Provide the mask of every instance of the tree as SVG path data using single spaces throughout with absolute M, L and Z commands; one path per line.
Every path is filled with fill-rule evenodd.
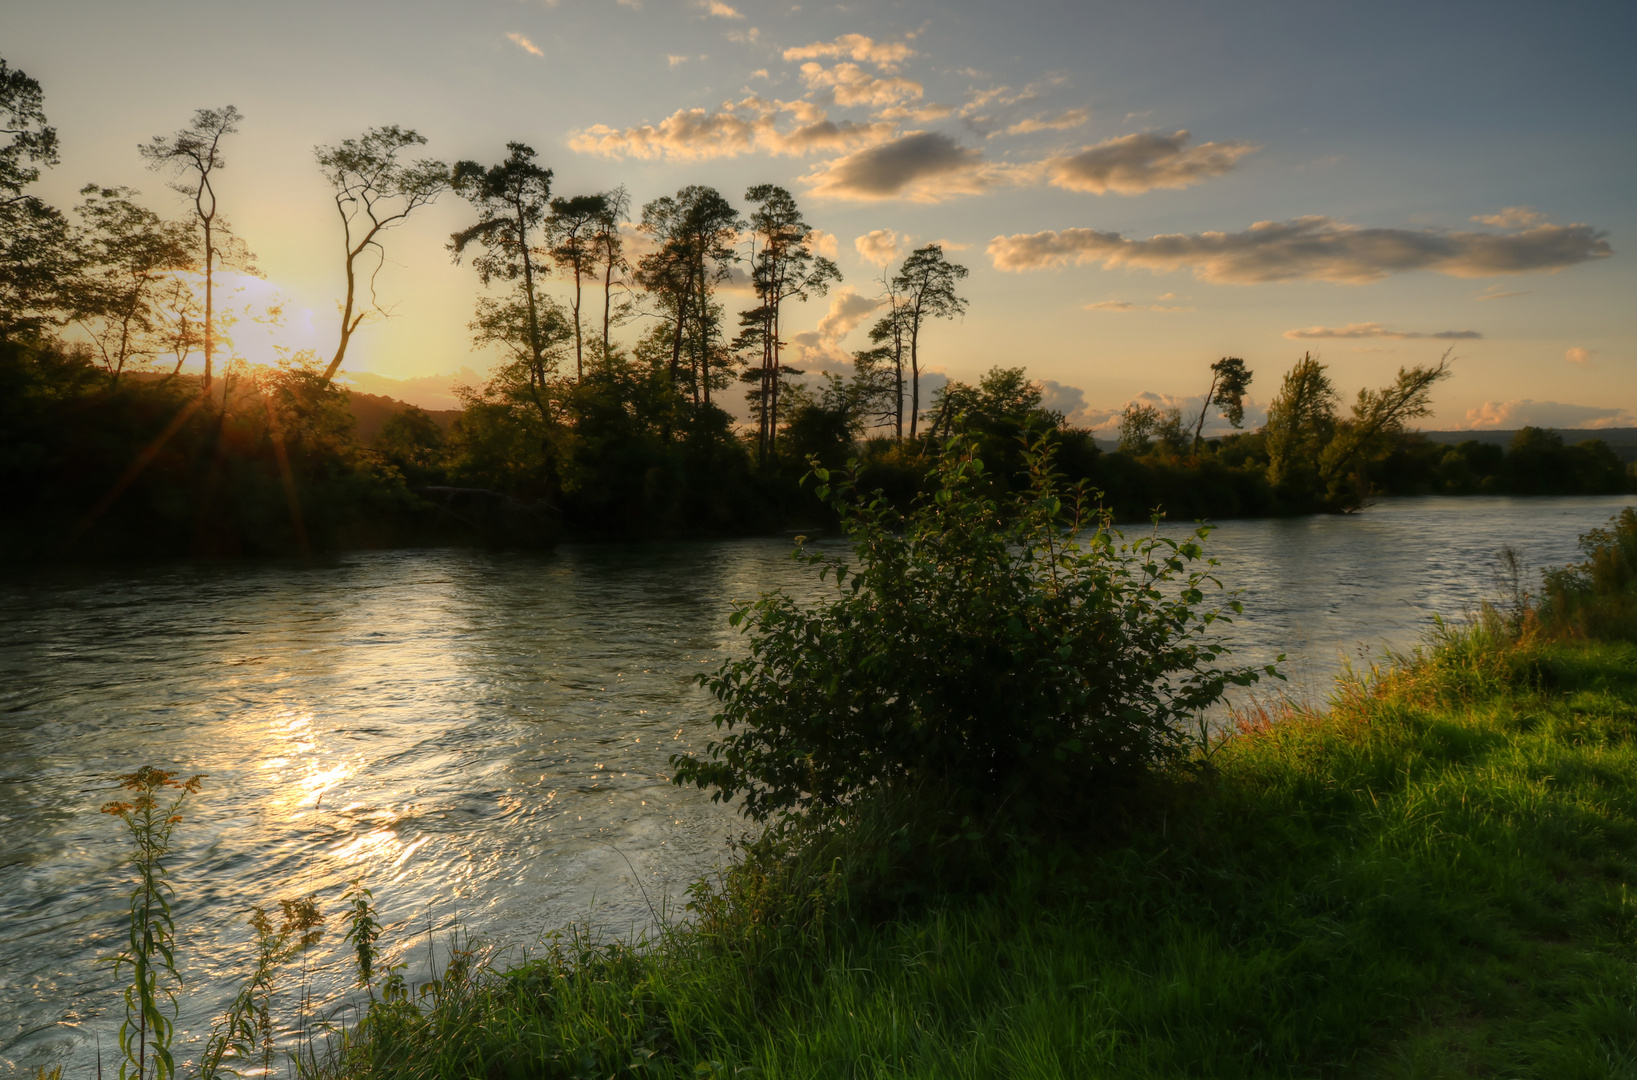
M 1280 391 L 1270 404 L 1264 433 L 1269 459 L 1268 479 L 1276 487 L 1285 487 L 1299 494 L 1310 494 L 1316 486 L 1320 453 L 1334 435 L 1337 394 L 1322 363 L 1308 352 L 1284 377 Z
M 1394 384 L 1377 390 L 1361 389 L 1350 418 L 1337 424 L 1335 434 L 1319 456 L 1319 473 L 1326 483 L 1326 500 L 1332 507 L 1349 511 L 1363 506 L 1370 490 L 1365 470 L 1369 462 L 1390 452 L 1393 436 L 1403 433 L 1407 421 L 1431 415 L 1431 390 L 1439 382 L 1453 375 L 1449 351 L 1435 365 L 1400 368 Z
M 656 299 L 669 324 L 671 352 L 669 371 L 673 386 L 681 392 L 681 359 L 685 350 L 689 357 L 689 379 L 695 404 L 709 405 L 717 340 L 720 336 L 720 307 L 712 301 L 715 286 L 725 280 L 738 256 L 732 247 L 741 223 L 736 210 L 714 188 L 692 185 L 671 196 L 662 197 L 644 205 L 641 229 L 654 238 L 659 248 L 640 259 L 636 281 Z
M 621 229 L 630 208 L 629 193 L 621 186 L 600 195 L 603 201 L 602 211 L 596 222 L 594 240 L 598 260 L 603 269 L 604 309 L 602 324 L 602 356 L 606 361 L 610 353 L 610 332 L 616 317 L 612 303 L 612 296 L 616 287 L 623 288 L 626 283 L 620 275 L 630 270 L 630 265 L 624 255 L 624 244 Z
M 526 384 L 544 420 L 549 416 L 543 396 L 546 383 L 556 364 L 550 353 L 556 337 L 546 311 L 546 300 L 537 289 L 536 231 L 541 229 L 549 212 L 552 170 L 535 165 L 535 151 L 523 143 L 509 142 L 507 160 L 487 168 L 472 161 L 460 161 L 454 168 L 451 181 L 455 191 L 477 208 L 480 220 L 451 236 L 450 249 L 457 263 L 467 247 L 476 241 L 484 249 L 472 262 L 484 286 L 496 281 L 516 282 L 515 295 L 503 301 L 480 300 L 473 327 L 480 341 L 505 342 L 526 367 Z
M 215 345 L 214 276 L 220 247 L 218 233 L 226 230 L 226 223 L 218 220 L 218 206 L 213 177 L 226 164 L 221 152 L 221 142 L 227 135 L 235 133 L 243 115 L 232 104 L 219 109 L 198 109 L 190 124 L 169 136 L 156 136 L 138 149 L 154 170 L 170 173 L 174 178 L 171 188 L 193 201 L 194 221 L 200 232 L 201 261 L 205 295 L 202 325 L 202 343 L 204 362 L 202 389 L 208 393 L 212 382 Z
M 1242 359 L 1225 357 L 1211 365 L 1212 378 L 1195 426 L 1193 453 L 1198 455 L 1202 439 L 1203 427 L 1210 408 L 1214 406 L 1224 410 L 1223 415 L 1236 430 L 1242 426 L 1244 414 L 1244 396 L 1252 379 L 1252 374 Z
M 905 332 L 908 338 L 911 378 L 910 438 L 915 438 L 920 411 L 919 378 L 921 371 L 918 351 L 919 335 L 926 320 L 933 318 L 952 318 L 965 313 L 967 301 L 956 294 L 954 284 L 968 276 L 968 268 L 947 261 L 940 244 L 931 244 L 913 251 L 892 280 L 893 292 L 901 296 Z
M 370 312 L 380 310 L 374 283 L 385 261 L 380 235 L 406 220 L 415 210 L 434 201 L 450 182 L 447 164 L 426 158 L 407 165 L 398 161 L 400 151 L 427 143 L 425 138 L 413 130 L 391 125 L 367 130 L 359 139 L 346 139 L 337 146 L 316 146 L 315 155 L 321 172 L 333 187 L 335 205 L 343 227 L 346 294 L 343 305 L 338 346 L 321 379 L 328 385 L 340 368 L 352 336 Z M 369 276 L 371 310 L 357 310 L 358 264 L 369 253 L 377 260 Z
M 760 306 L 745 313 L 756 330 L 745 341 L 761 347 L 760 377 L 754 392 L 759 420 L 758 462 L 764 465 L 777 440 L 782 339 L 781 310 L 786 300 L 803 300 L 826 293 L 830 284 L 841 280 L 840 272 L 834 261 L 814 253 L 811 246 L 812 230 L 802 216 L 792 195 L 785 189 L 768 183 L 750 187 L 745 198 L 757 207 L 749 216 L 752 284 Z
M 576 383 L 583 379 L 584 359 L 583 334 L 581 314 L 583 281 L 596 275 L 600 247 L 598 243 L 598 225 L 606 215 L 605 195 L 600 194 L 552 199 L 547 228 L 551 241 L 550 255 L 560 270 L 573 281 L 573 293 L 570 305 L 576 354 Z
M 69 275 L 73 263 L 69 228 L 60 212 L 25 190 L 39 179 L 43 168 L 58 163 L 58 140 L 43 111 L 43 90 L 38 82 L 0 59 L 0 134 L 10 138 L 0 149 L 0 342 L 18 334 L 37 333 L 48 321 L 47 315 L 58 306 L 58 284 Z
M 85 198 L 77 209 L 85 225 L 77 241 L 83 265 L 73 285 L 70 309 L 73 317 L 89 335 L 106 370 L 118 380 L 128 364 L 152 359 L 169 344 L 166 307 L 179 271 L 191 268 L 186 225 L 162 221 L 156 213 L 134 202 L 131 188 L 101 188 L 93 184 L 81 189 Z
M 907 383 L 904 374 L 904 364 L 907 345 L 907 311 L 894 285 L 894 281 L 883 270 L 882 283 L 888 311 L 871 329 L 869 336 L 880 363 L 890 362 L 892 366 L 892 381 L 894 385 L 892 420 L 895 430 L 895 438 L 901 441 L 904 437 L 903 408 Z M 886 377 L 884 370 L 880 377 L 884 381 Z

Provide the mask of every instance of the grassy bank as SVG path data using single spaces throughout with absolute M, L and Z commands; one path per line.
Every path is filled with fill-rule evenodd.
M 1637 723 L 1637 647 L 1626 641 L 1513 641 L 1494 626 L 1453 632 L 1398 670 L 1340 685 L 1332 708 L 1245 724 L 1201 772 L 1151 801 L 1141 820 L 1094 823 L 1083 838 L 1030 848 L 1006 859 L 989 886 L 920 899 L 892 898 L 886 863 L 919 857 L 886 844 L 840 849 L 829 876 L 768 855 L 701 906 L 695 929 L 674 932 L 648 952 L 570 942 L 527 966 L 446 982 L 434 1008 L 379 1008 L 367 1039 L 354 1040 L 339 1072 L 388 1076 L 1395 1076 L 1625 1077 L 1637 1069 Z

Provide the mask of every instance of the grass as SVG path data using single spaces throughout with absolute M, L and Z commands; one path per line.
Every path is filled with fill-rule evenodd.
M 1452 632 L 1395 668 L 1341 684 L 1328 711 L 1248 717 L 1204 769 L 1172 786 L 1137 819 L 1088 823 L 1083 837 L 1018 849 L 990 868 L 989 884 L 911 901 L 893 892 L 891 844 L 876 849 L 876 870 L 860 879 L 856 850 L 764 851 L 697 899 L 693 921 L 640 948 L 568 936 L 528 963 L 453 970 L 424 1001 L 384 999 L 327 1068 L 359 1077 L 1221 1077 L 1637 1077 L 1637 645 L 1626 641 L 1521 641 L 1482 625 Z

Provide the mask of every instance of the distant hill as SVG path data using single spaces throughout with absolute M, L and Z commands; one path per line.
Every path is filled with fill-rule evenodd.
M 386 396 L 362 392 L 343 387 L 346 391 L 350 408 L 357 422 L 356 433 L 358 440 L 366 446 L 372 445 L 388 419 L 412 406 L 408 403 Z M 429 414 L 446 433 L 460 413 L 459 409 L 428 410 Z

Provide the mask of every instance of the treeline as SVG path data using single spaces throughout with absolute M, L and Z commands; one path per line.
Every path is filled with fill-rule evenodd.
M 1118 453 L 1100 454 L 1091 436 L 1048 409 L 1022 367 L 995 367 L 974 386 L 953 381 L 926 395 L 926 329 L 967 309 L 958 287 L 968 270 L 927 244 L 881 275 L 878 317 L 845 374 L 805 373 L 786 364 L 788 304 L 821 296 L 842 279 L 790 192 L 771 184 L 750 187 L 742 210 L 715 188 L 693 185 L 634 209 L 625 189 L 562 195 L 530 146 L 513 141 L 496 163 L 411 158 L 427 140 L 413 130 L 389 125 L 314 151 L 343 230 L 345 291 L 334 353 L 290 356 L 276 368 L 252 367 L 236 354 L 216 275 L 256 270 L 217 197 L 226 149 L 243 118 L 234 107 L 199 110 L 185 127 L 141 145 L 141 157 L 185 199 L 183 220 L 165 220 L 128 188 L 87 185 L 71 216 L 30 191 L 59 153 L 38 82 L 0 62 L 0 110 L 12 141 L 0 149 L 0 380 L 4 381 L 0 476 L 12 505 L 0 541 L 7 553 L 252 553 L 449 542 L 549 545 L 558 538 L 742 533 L 829 524 L 829 509 L 800 485 L 813 457 L 832 468 L 856 458 L 895 502 L 912 498 L 950 435 L 975 435 L 1001 489 L 1021 480 L 1020 434 L 1049 433 L 1065 475 L 1102 491 L 1117 517 L 1142 520 L 1156 507 L 1179 519 L 1357 509 L 1378 493 L 1627 491 L 1632 479 L 1606 447 L 1554 445 L 1550 433 L 1527 432 L 1509 454 L 1477 445 L 1435 449 L 1409 432 L 1449 365 L 1404 369 L 1391 387 L 1363 391 L 1346 414 L 1322 363 L 1307 356 L 1288 372 L 1260 431 L 1204 436 L 1218 414 L 1238 430 L 1253 372 L 1238 358 L 1213 363 L 1203 409 L 1189 417 L 1140 405 L 1126 410 Z M 416 408 L 392 418 L 367 447 L 358 439 L 337 377 L 354 337 L 378 311 L 374 283 L 392 230 L 446 194 L 466 200 L 473 218 L 447 242 L 451 259 L 471 265 L 481 288 L 470 325 L 474 342 L 502 356 L 485 385 L 465 389 L 460 417 L 447 429 Z M 751 306 L 730 314 L 726 282 L 748 290 Z M 737 390 L 749 405 L 748 427 L 725 408 Z

